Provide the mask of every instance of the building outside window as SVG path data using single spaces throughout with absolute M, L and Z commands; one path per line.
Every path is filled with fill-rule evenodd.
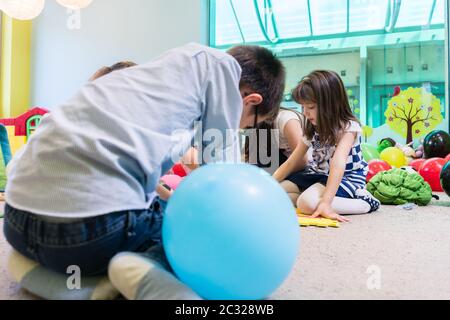
M 448 0 L 210 0 L 210 45 L 223 50 L 238 44 L 256 44 L 268 47 L 281 58 L 287 69 L 287 84 L 283 105 L 288 107 L 301 108 L 293 102 L 290 92 L 303 76 L 316 69 L 327 69 L 336 71 L 342 78 L 346 86 L 352 110 L 365 126 L 373 128 L 373 134 L 367 138 L 369 142 L 374 143 L 388 136 L 403 144 L 412 140 L 418 142 L 433 129 L 449 129 L 448 100 L 448 35 L 447 30 Z M 415 125 L 407 127 L 406 121 L 399 119 L 414 116 Z M 395 108 L 404 112 L 394 112 Z

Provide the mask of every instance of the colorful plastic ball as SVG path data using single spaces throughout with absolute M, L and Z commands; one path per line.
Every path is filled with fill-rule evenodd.
M 183 179 L 183 178 L 177 175 L 164 175 L 166 176 L 162 176 L 160 180 L 162 181 L 170 187 L 171 189 L 176 190 Z
M 362 150 L 364 160 L 368 162 L 375 159 L 379 159 L 380 155 L 376 147 L 366 143 L 364 143 L 360 145 Z
M 216 164 L 204 166 L 188 175 L 170 199 L 166 209 L 163 224 L 163 243 L 169 263 L 180 280 L 205 299 L 220 300 L 225 299 L 249 300 L 266 298 L 278 288 L 290 273 L 298 253 L 300 231 L 295 209 L 286 193 L 276 181 L 262 169 L 244 164 Z
M 450 161 L 444 165 L 444 166 L 441 171 L 440 178 L 441 186 L 444 192 L 449 196 L 450 196 Z
M 380 172 L 390 170 L 392 169 L 391 165 L 390 165 L 386 162 L 382 160 L 371 160 L 368 164 L 368 168 L 369 170 L 366 179 L 367 183 L 368 182 L 377 174 Z
M 382 151 L 380 155 L 380 159 L 385 161 L 392 166 L 395 167 L 399 168 L 403 166 L 407 165 L 407 159 L 402 150 L 398 148 L 394 147 L 389 147 Z
M 424 149 L 424 158 L 428 159 L 436 157 L 443 158 L 447 156 L 450 152 L 450 135 L 446 132 L 442 130 L 435 130 L 430 133 L 425 137 L 423 145 Z
M 410 162 L 409 161 L 409 166 L 413 167 L 414 170 L 418 172 L 423 163 L 427 160 L 426 159 L 422 159 L 423 158 L 419 159 L 415 159 Z
M 438 192 L 442 192 L 443 190 L 440 181 L 440 175 L 443 168 L 445 164 L 445 160 L 442 158 L 432 158 L 425 161 L 420 168 L 419 173 L 424 179 L 431 187 L 433 191 Z

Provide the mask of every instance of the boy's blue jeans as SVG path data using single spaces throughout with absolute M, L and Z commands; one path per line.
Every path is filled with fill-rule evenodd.
M 165 201 L 156 199 L 148 210 L 134 210 L 110 213 L 105 215 L 64 222 L 50 220 L 38 215 L 13 208 L 7 204 L 5 205 L 4 228 L 5 238 L 14 249 L 25 256 L 56 272 L 66 273 L 69 266 L 76 266 L 80 268 L 82 276 L 92 276 L 106 273 L 110 259 L 118 253 L 123 251 L 142 252 L 157 244 L 161 244 L 161 233 L 163 213 L 166 205 Z

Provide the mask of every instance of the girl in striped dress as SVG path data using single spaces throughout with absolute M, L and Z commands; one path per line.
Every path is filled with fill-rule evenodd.
M 362 128 L 359 122 L 352 113 L 344 85 L 341 79 L 335 72 L 319 70 L 313 72 L 304 78 L 293 91 L 293 97 L 296 102 L 302 105 L 304 117 L 303 128 L 304 136 L 294 151 L 292 155 L 273 175 L 290 195 L 296 193 L 301 194 L 297 199 L 296 203 L 301 212 L 316 217 L 322 216 L 344 222 L 350 220 L 340 215 L 368 213 L 379 209 L 380 202 L 365 189 L 368 167 L 362 156 L 361 145 Z M 312 151 L 312 159 L 303 169 L 299 165 L 310 147 Z

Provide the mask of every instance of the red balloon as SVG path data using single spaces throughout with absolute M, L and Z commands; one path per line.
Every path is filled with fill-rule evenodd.
M 425 161 L 420 168 L 419 173 L 424 179 L 431 187 L 433 191 L 440 192 L 444 192 L 440 182 L 440 176 L 442 169 L 446 163 L 444 158 L 432 158 Z
M 444 159 L 446 163 L 450 161 L 450 154 L 448 154 Z
M 386 162 L 382 160 L 380 160 L 374 159 L 376 160 L 371 160 L 368 164 L 369 171 L 367 175 L 366 180 L 367 182 L 371 181 L 369 180 L 378 173 L 382 171 L 386 171 L 392 169 L 392 167 Z
M 422 159 L 418 159 L 412 160 L 409 164 L 409 166 L 413 167 L 417 172 L 421 169 L 420 168 L 422 165 L 426 160 L 421 158 Z

